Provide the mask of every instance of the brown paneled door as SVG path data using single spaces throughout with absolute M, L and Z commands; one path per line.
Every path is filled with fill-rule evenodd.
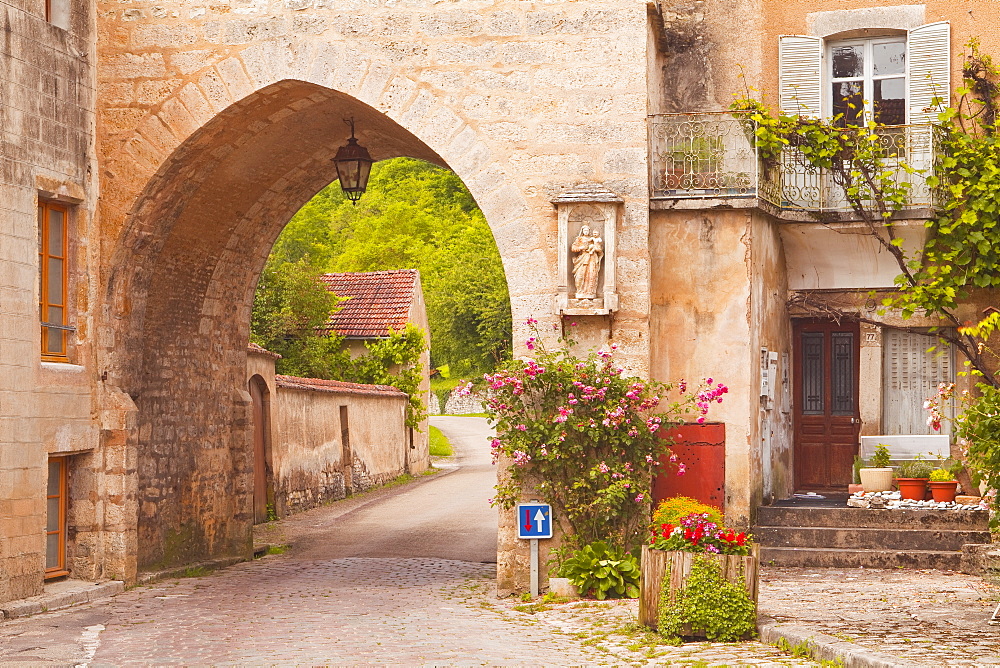
M 266 393 L 266 385 L 258 376 L 254 376 L 249 383 L 249 387 L 252 400 L 253 414 L 253 493 L 254 523 L 261 523 L 267 521 L 268 517 L 267 506 L 268 502 L 267 485 L 267 414 L 265 401 Z
M 858 402 L 859 341 L 860 333 L 857 323 L 837 323 L 830 321 L 803 320 L 794 322 L 794 452 L 796 489 L 813 491 L 845 491 L 852 478 L 853 457 L 858 453 L 860 425 Z

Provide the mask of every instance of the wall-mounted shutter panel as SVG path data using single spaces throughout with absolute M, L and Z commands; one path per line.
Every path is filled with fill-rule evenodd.
M 779 37 L 779 102 L 781 109 L 785 113 L 817 118 L 822 115 L 821 97 L 822 77 L 822 39 L 810 36 L 784 35 Z
M 924 402 L 936 393 L 939 383 L 954 383 L 954 351 L 941 344 L 936 338 L 916 333 L 883 329 L 883 367 L 884 371 L 882 433 L 888 435 L 908 434 L 912 435 L 950 433 L 950 423 L 946 423 L 941 432 L 936 432 L 926 423 L 929 412 L 923 408 Z M 949 416 L 952 412 L 952 407 L 946 407 Z
M 908 123 L 912 124 L 937 123 L 938 112 L 950 104 L 950 22 L 939 22 L 921 26 L 909 31 L 907 47 L 907 97 L 909 110 Z M 940 98 L 940 104 L 935 104 L 935 98 Z

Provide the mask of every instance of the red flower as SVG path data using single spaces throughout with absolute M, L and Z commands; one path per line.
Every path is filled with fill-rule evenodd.
M 743 546 L 745 544 L 746 540 L 746 536 L 744 532 L 742 532 L 736 536 L 736 541 L 738 545 Z

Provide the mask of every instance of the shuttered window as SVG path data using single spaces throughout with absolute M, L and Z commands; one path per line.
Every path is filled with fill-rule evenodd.
M 927 425 L 928 412 L 923 407 L 924 402 L 936 393 L 939 383 L 954 383 L 954 353 L 951 348 L 941 345 L 935 337 L 921 334 L 885 329 L 883 335 L 883 400 L 882 433 L 887 435 L 908 434 L 932 434 L 949 433 L 950 426 L 947 422 L 942 432 L 936 432 Z
M 815 118 L 822 116 L 821 97 L 823 40 L 810 36 L 784 35 L 779 38 L 779 104 L 782 112 Z
M 883 115 L 886 123 L 928 123 L 936 121 L 939 98 L 946 106 L 950 87 L 950 23 L 939 22 L 918 27 L 899 37 L 824 43 L 821 38 L 799 35 L 784 35 L 779 37 L 779 104 L 783 112 L 818 118 L 824 114 L 849 113 L 845 97 L 855 104 L 867 105 L 873 114 Z M 835 101 L 833 92 L 849 93 L 856 88 L 856 95 L 839 95 Z M 878 61 L 889 67 L 880 72 L 876 67 Z M 906 62 L 901 71 L 895 67 L 901 59 Z M 857 67 L 848 72 L 851 63 Z

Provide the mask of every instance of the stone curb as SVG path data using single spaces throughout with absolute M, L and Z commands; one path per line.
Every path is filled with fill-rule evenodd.
M 116 580 L 98 583 L 80 590 L 49 594 L 45 594 L 5 604 L 0 609 L 0 620 L 20 618 L 94 601 L 105 598 L 124 592 L 125 588 L 124 582 Z
M 771 618 L 761 617 L 758 622 L 758 630 L 761 641 L 773 645 L 783 638 L 791 647 L 808 645 L 813 658 L 819 660 L 840 661 L 845 668 L 921 668 L 921 664 L 915 664 L 899 660 L 895 657 L 871 651 L 861 646 L 805 627 L 781 624 Z
M 189 572 L 203 568 L 207 573 L 226 568 L 235 564 L 250 561 L 251 559 L 240 557 L 229 557 L 199 562 L 169 569 L 157 571 L 142 572 L 137 575 L 136 585 L 146 585 L 168 579 L 176 579 L 190 577 Z

